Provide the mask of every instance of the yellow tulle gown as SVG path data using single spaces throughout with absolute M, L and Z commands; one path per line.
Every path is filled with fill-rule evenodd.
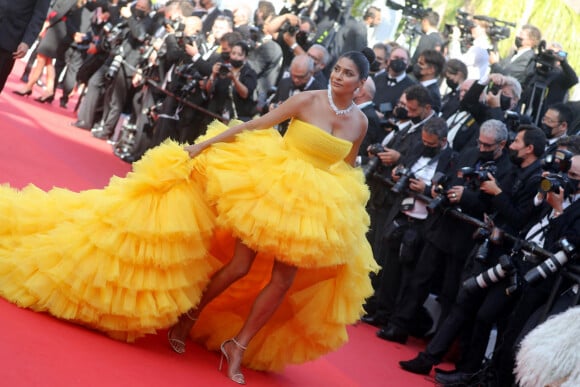
M 346 325 L 356 322 L 361 315 L 363 301 L 373 293 L 368 274 L 377 268 L 365 236 L 369 221 L 365 209 L 368 192 L 361 172 L 342 161 L 353 144 L 337 138 L 310 124 L 294 119 L 283 138 L 274 128 L 241 133 L 231 143 L 216 143 L 192 160 L 180 145 L 169 141 L 147 152 L 125 178 L 114 177 L 105 189 L 76 192 L 56 188 L 45 192 L 31 185 L 19 191 L 7 186 L 0 187 L 0 296 L 22 307 L 44 312 L 104 332 L 114 338 L 129 341 L 171 326 L 180 314 L 196 306 L 213 273 L 231 258 L 236 237 L 258 252 L 250 273 L 206 306 L 190 336 L 210 349 L 217 349 L 222 341 L 236 334 L 241 327 L 257 294 L 268 283 L 274 258 L 299 267 L 296 279 L 278 310 L 251 342 L 244 356 L 244 365 L 261 370 L 280 370 L 286 365 L 311 360 L 339 347 L 347 341 Z M 212 123 L 205 137 L 213 136 L 227 128 L 222 123 Z

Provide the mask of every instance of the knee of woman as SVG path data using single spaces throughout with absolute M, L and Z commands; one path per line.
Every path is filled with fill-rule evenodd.
M 239 263 L 230 266 L 230 273 L 236 278 L 234 279 L 239 279 L 247 275 L 251 267 L 251 264 Z

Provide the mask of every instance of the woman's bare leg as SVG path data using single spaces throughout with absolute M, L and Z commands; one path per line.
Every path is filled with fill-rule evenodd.
M 267 322 L 272 316 L 278 308 L 288 290 L 292 284 L 296 275 L 297 267 L 276 261 L 273 267 L 271 279 L 267 286 L 262 290 L 255 300 L 249 315 L 243 327 L 235 338 L 235 341 L 231 340 L 226 342 L 223 347 L 228 357 L 228 375 L 231 379 L 232 376 L 241 374 L 240 370 L 244 349 L 255 335 Z
M 170 338 L 175 339 L 184 340 L 189 334 L 197 318 L 205 306 L 229 287 L 233 283 L 247 274 L 257 253 L 245 245 L 237 239 L 233 258 L 212 277 L 197 307 L 180 316 L 176 325 L 174 325 L 170 334 Z
M 29 91 L 27 90 L 32 90 L 34 85 L 38 80 L 42 74 L 44 68 L 48 58 L 38 53 L 36 60 L 36 62 L 30 73 L 28 82 L 25 86 L 21 91 L 22 92 Z
M 55 93 L 55 69 L 51 58 L 48 58 L 45 66 L 46 68 L 46 78 L 45 91 L 42 96 L 43 98 L 49 97 Z

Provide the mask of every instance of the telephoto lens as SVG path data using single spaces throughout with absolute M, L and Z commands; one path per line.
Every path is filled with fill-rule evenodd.
M 565 238 L 559 241 L 559 243 L 561 250 L 546 259 L 535 267 L 529 270 L 525 275 L 525 280 L 530 284 L 534 284 L 557 272 L 567 263 L 569 259 L 574 258 L 576 255 L 575 247 Z
M 513 273 L 514 267 L 513 263 L 509 255 L 505 255 L 500 256 L 498 264 L 492 267 L 476 276 L 471 277 L 464 281 L 463 286 L 467 291 L 472 292 L 478 289 L 484 289 Z

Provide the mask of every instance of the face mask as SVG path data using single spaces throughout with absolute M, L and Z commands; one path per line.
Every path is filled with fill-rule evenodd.
M 221 55 L 221 59 L 225 61 L 229 61 L 230 59 L 230 53 L 228 52 L 223 52 L 219 55 Z
M 432 147 L 424 146 L 422 153 L 422 156 L 432 158 L 436 156 L 439 153 L 440 149 L 439 147 Z
M 513 163 L 518 166 L 519 166 L 523 163 L 524 159 L 523 158 L 518 156 L 518 150 L 514 150 L 510 149 L 509 152 L 509 157 L 512 163 Z
M 554 137 L 554 136 L 552 133 L 552 132 L 554 128 L 552 128 L 546 125 L 547 124 L 543 124 L 542 123 L 541 128 L 544 132 L 547 138 L 550 139 Z
M 235 68 L 240 68 L 242 67 L 244 63 L 243 60 L 230 60 L 230 64 Z
M 518 49 L 522 47 L 522 38 L 520 37 L 515 37 L 514 43 L 516 47 L 517 49 L 518 47 Z
M 452 90 L 456 90 L 459 85 L 458 83 L 448 78 L 446 78 L 446 83 L 448 87 Z
M 500 95 L 500 109 L 503 111 L 509 110 L 511 106 L 511 98 L 503 95 L 504 94 Z
M 146 11 L 138 9 L 134 9 L 133 11 L 133 15 L 138 19 L 142 19 L 146 17 L 147 14 Z
M 296 90 L 300 91 L 304 91 L 305 87 L 306 87 L 306 83 L 298 86 L 297 87 L 294 83 L 293 85 L 293 89 Z
M 418 65 L 420 64 L 417 64 L 413 65 L 413 74 L 417 80 L 420 80 L 422 76 L 421 73 L 422 68 Z
M 393 117 L 399 120 L 407 119 L 408 117 L 408 112 L 406 108 L 400 107 L 395 107 L 395 108 L 393 111 Z
M 479 154 L 479 160 L 483 162 L 486 162 L 494 160 L 494 155 L 495 151 L 491 150 L 493 151 L 480 151 Z
M 402 59 L 394 59 L 396 60 L 391 60 L 389 64 L 389 68 L 396 74 L 399 74 L 403 72 L 406 68 L 407 67 L 405 63 Z

